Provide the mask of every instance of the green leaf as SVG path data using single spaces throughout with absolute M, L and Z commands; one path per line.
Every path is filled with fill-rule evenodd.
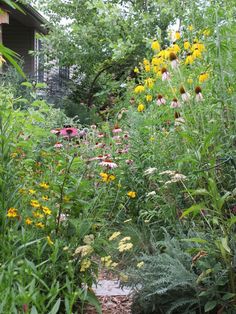
M 208 242 L 204 239 L 198 238 L 190 238 L 188 239 L 181 239 L 181 241 L 190 242 L 202 243 L 206 243 Z
M 199 189 L 195 190 L 192 192 L 190 193 L 193 195 L 209 195 L 209 192 L 205 189 Z
M 52 309 L 48 314 L 54 314 L 58 313 L 61 301 L 61 298 L 59 298 L 54 305 Z
M 31 310 L 30 314 L 38 314 L 38 312 L 36 308 L 35 307 L 34 305 Z
M 229 292 L 225 294 L 224 295 L 222 298 L 223 300 L 227 300 L 231 299 L 235 297 L 235 294 L 233 293 L 229 293 Z
M 98 314 L 102 314 L 101 306 L 95 294 L 91 292 L 87 291 L 86 299 L 85 299 L 89 304 L 93 305 L 96 309 Z
M 216 301 L 208 301 L 205 305 L 204 310 L 206 311 L 204 312 L 209 312 L 210 311 L 216 307 L 217 303 Z
M 236 223 L 236 216 L 233 217 L 227 220 L 227 222 L 230 226 L 230 227 L 234 224 Z
M 184 211 L 181 216 L 180 219 L 182 219 L 182 218 L 187 216 L 191 213 L 193 213 L 195 215 L 199 213 L 202 208 L 203 210 L 204 206 L 201 202 L 201 204 L 195 204 L 189 208 Z
M 27 82 L 22 82 L 21 85 L 24 86 L 31 88 L 34 86 L 29 82 L 25 81 Z
M 221 241 L 222 245 L 226 252 L 227 251 L 229 253 L 231 253 L 231 250 L 228 244 L 228 238 L 226 237 L 224 238 L 222 238 Z

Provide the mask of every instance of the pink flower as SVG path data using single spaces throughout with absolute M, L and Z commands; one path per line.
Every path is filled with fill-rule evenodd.
M 100 133 L 96 136 L 99 138 L 103 138 L 105 135 L 102 133 Z
M 170 74 L 167 70 L 166 68 L 162 68 L 161 70 L 162 76 L 162 81 L 169 80 L 170 80 Z
M 117 125 L 115 125 L 114 129 L 111 131 L 114 133 L 118 133 L 122 132 L 122 129 Z
M 129 159 L 125 161 L 126 163 L 126 164 L 130 165 L 134 162 L 133 161 L 132 159 Z
M 162 95 L 159 94 L 157 97 L 157 105 L 159 106 L 163 104 L 166 104 L 166 100 L 164 99 Z
M 170 107 L 173 108 L 180 108 L 181 106 L 181 105 L 176 98 L 174 98 L 171 103 Z
M 63 147 L 63 144 L 58 142 L 54 145 L 55 148 L 59 148 Z
M 103 143 L 96 143 L 95 148 L 104 148 L 106 145 Z
M 181 96 L 183 101 L 186 102 L 188 102 L 190 99 L 190 94 L 187 92 L 185 90 L 183 86 L 181 86 L 180 89 Z
M 116 168 L 119 166 L 115 163 L 111 161 L 113 160 L 106 159 L 99 163 L 100 166 L 104 166 L 109 168 L 112 169 Z
M 203 97 L 202 93 L 198 92 L 200 93 L 196 94 L 196 101 L 199 102 L 203 101 Z
M 78 130 L 76 128 L 68 127 L 69 128 L 64 128 L 60 130 L 60 135 L 64 136 L 65 137 L 74 137 L 78 135 Z
M 52 129 L 50 132 L 53 134 L 58 135 L 60 134 L 60 129 Z
M 121 139 L 121 138 L 118 134 L 117 136 L 113 136 L 112 139 L 116 141 Z

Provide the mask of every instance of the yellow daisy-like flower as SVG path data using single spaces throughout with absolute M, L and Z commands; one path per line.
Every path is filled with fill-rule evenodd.
M 42 182 L 38 185 L 41 187 L 45 189 L 48 189 L 49 188 L 49 184 L 45 183 L 46 182 Z
M 210 29 L 206 29 L 203 31 L 203 35 L 206 37 L 208 37 L 209 36 L 211 32 Z
M 178 31 L 176 32 L 175 33 L 175 40 L 179 40 L 181 37 L 181 35 L 179 31 Z
M 147 102 L 153 101 L 151 100 L 153 99 L 152 95 L 146 95 L 146 97 L 145 97 Z
M 35 208 L 39 208 L 41 206 L 39 202 L 36 200 L 31 200 L 30 203 L 31 206 Z
M 149 65 L 150 64 L 149 59 L 148 61 L 145 57 L 143 60 L 144 67 L 145 65 Z
M 193 25 L 189 25 L 188 28 L 189 31 L 193 31 Z
M 150 72 L 151 70 L 151 66 L 149 65 L 145 65 L 144 70 L 145 68 L 145 72 Z
M 49 199 L 50 198 L 46 195 L 47 196 L 42 196 L 42 198 L 44 201 L 48 201 Z
M 137 94 L 141 93 L 145 91 L 145 87 L 143 85 L 139 85 L 135 87 L 134 92 Z
M 209 73 L 205 72 L 203 74 L 202 72 L 199 76 L 199 83 L 202 83 L 206 81 L 209 77 Z
M 108 240 L 111 241 L 117 238 L 121 233 L 122 232 L 117 231 L 119 232 L 114 232 L 109 238 Z
M 32 213 L 35 218 L 39 218 L 39 219 L 44 217 L 43 214 L 38 211 L 33 211 Z
M 101 172 L 103 173 L 100 173 L 100 175 L 102 179 L 103 182 L 107 182 L 108 183 L 115 180 L 116 178 L 113 174 L 109 174 L 105 173 Z
M 15 208 L 9 208 L 7 213 L 7 217 L 10 218 L 14 218 L 18 217 L 18 210 Z
M 45 215 L 49 215 L 48 216 L 52 214 L 52 212 L 48 207 L 44 206 L 42 206 L 42 209 Z
M 32 218 L 31 220 L 28 216 L 25 220 L 25 222 L 27 225 L 31 225 L 33 223 Z
M 139 73 L 139 71 L 138 67 L 135 67 L 133 71 L 135 72 L 133 73 Z
M 36 191 L 32 189 L 29 189 L 29 193 L 33 195 L 34 194 L 36 194 Z
M 153 79 L 149 77 L 149 79 L 148 77 L 145 81 L 145 86 L 146 86 L 151 89 L 152 88 L 154 84 L 154 80 Z
M 161 50 L 160 49 L 160 45 L 158 41 L 156 40 L 153 41 L 151 46 L 152 50 L 157 51 Z
M 39 222 L 35 224 L 36 227 L 42 229 L 46 226 L 41 222 Z
M 143 104 L 139 104 L 137 110 L 139 111 L 137 112 L 141 112 L 144 111 L 145 107 Z
M 194 57 L 190 54 L 188 55 L 187 56 L 185 60 L 185 65 L 189 65 L 193 64 L 194 60 Z
M 133 191 L 130 191 L 126 194 L 131 198 L 135 198 L 137 194 L 137 193 Z
M 184 49 L 187 50 L 190 48 L 190 42 L 188 41 L 184 41 Z

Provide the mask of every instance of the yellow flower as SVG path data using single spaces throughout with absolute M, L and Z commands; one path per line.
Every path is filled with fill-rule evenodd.
M 35 195 L 36 191 L 32 189 L 29 189 L 29 193 L 33 195 L 34 193 Z
M 113 262 L 110 255 L 109 256 L 101 257 L 101 261 L 105 267 L 110 267 Z
M 151 89 L 153 87 L 154 83 L 153 79 L 151 78 L 147 78 L 145 81 L 145 85 L 149 88 Z
M 120 252 L 122 252 L 131 250 L 133 248 L 133 244 L 130 242 L 123 242 L 121 240 L 118 246 L 119 253 Z
M 187 50 L 190 48 L 190 44 L 189 41 L 184 41 L 184 49 Z
M 192 55 L 190 54 L 186 57 L 185 64 L 186 65 L 191 65 L 194 61 L 194 59 Z
M 22 188 L 20 189 L 19 190 L 20 195 L 21 194 L 25 194 L 26 192 L 26 190 Z
M 47 196 L 42 196 L 42 198 L 44 201 L 48 201 L 49 199 L 50 198 L 46 195 Z
M 36 200 L 31 200 L 30 203 L 31 206 L 35 208 L 39 208 L 41 206 L 39 202 Z
M 151 138 L 148 140 L 153 141 L 156 139 L 154 137 L 149 137 Z
M 91 265 L 91 261 L 86 259 L 82 261 L 80 270 L 81 272 L 85 272 Z
M 66 194 L 63 198 L 64 202 L 69 202 L 70 200 L 70 199 Z
M 189 31 L 193 31 L 193 25 L 189 25 L 188 28 Z
M 145 65 L 145 70 L 146 72 L 150 72 L 151 70 L 151 66 L 149 65 Z
M 18 154 L 15 152 L 14 152 L 9 155 L 13 158 L 17 157 Z M 1 63 L 0 61 L 0 65 L 1 67 Z
M 164 61 L 162 57 L 153 57 L 152 61 L 152 65 L 155 66 L 160 66 L 163 62 Z
M 133 71 L 135 72 L 133 73 L 139 73 L 139 71 L 138 67 L 135 67 Z
M 39 222 L 35 224 L 36 227 L 42 229 L 43 229 L 45 225 L 41 222 Z
M 74 255 L 82 254 L 80 255 L 83 257 L 89 255 L 93 252 L 93 249 L 91 245 L 82 245 L 84 246 L 80 246 L 76 248 Z
M 123 273 L 120 273 L 120 280 L 124 282 L 127 282 L 128 280 L 128 276 Z
M 152 43 L 151 48 L 155 51 L 159 51 L 160 49 L 160 45 L 158 41 L 156 40 L 155 39 Z
M 55 243 L 51 240 L 50 236 L 46 236 L 48 237 L 45 239 L 47 239 L 47 243 L 50 245 L 53 245 Z
M 114 232 L 109 238 L 108 240 L 111 241 L 117 238 L 121 233 L 122 232 Z
M 179 31 L 178 31 L 176 32 L 175 33 L 175 40 L 179 40 L 181 37 L 181 35 Z
M 201 58 L 202 56 L 201 52 L 197 47 L 193 52 L 192 56 L 194 60 L 196 58 Z
M 146 107 L 142 104 L 139 104 L 137 110 L 139 111 L 137 112 L 142 112 L 145 108 Z
M 150 63 L 145 57 L 143 61 L 144 66 L 147 65 L 151 64 Z
M 202 83 L 206 81 L 209 77 L 209 73 L 205 72 L 203 74 L 202 72 L 199 76 L 199 83 Z
M 144 92 L 145 88 L 143 85 L 139 85 L 135 87 L 134 92 L 138 94 L 139 93 L 140 93 Z
M 7 213 L 7 217 L 11 218 L 15 218 L 18 217 L 18 210 L 15 208 L 9 208 Z
M 153 101 L 151 100 L 153 99 L 152 95 L 146 95 L 146 97 L 145 97 L 147 102 Z
M 43 182 L 39 184 L 39 186 L 45 189 L 48 189 L 49 187 L 49 185 L 47 183 Z
M 136 192 L 132 191 L 130 191 L 126 194 L 131 198 L 135 198 L 136 196 Z
M 115 180 L 116 178 L 114 175 L 105 173 L 101 172 L 103 173 L 100 173 L 100 175 L 102 179 L 103 182 L 107 182 L 108 183 Z
M 138 263 L 137 264 L 137 268 L 142 268 L 144 266 L 144 262 L 143 261 Z
M 28 225 L 31 225 L 33 221 L 28 217 L 25 219 L 25 223 Z
M 210 29 L 206 29 L 203 31 L 203 35 L 206 37 L 208 37 L 209 36 L 211 32 Z
M 52 213 L 52 212 L 48 207 L 44 206 L 42 206 L 42 209 L 45 215 L 51 215 Z
M 41 213 L 37 211 L 33 211 L 32 213 L 35 218 L 39 218 L 39 219 L 44 217 L 42 213 L 41 215 Z

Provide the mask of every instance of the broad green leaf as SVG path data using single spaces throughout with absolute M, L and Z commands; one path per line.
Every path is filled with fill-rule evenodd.
M 194 205 L 184 211 L 181 216 L 180 219 L 182 219 L 182 218 L 187 216 L 192 213 L 196 215 L 197 214 L 201 211 L 200 210 L 204 208 L 204 205 L 202 204 L 194 204 Z
M 48 314 L 54 314 L 58 313 L 60 307 L 61 299 L 62 298 L 59 298 L 54 305 L 52 309 Z
M 188 239 L 181 239 L 181 241 L 190 242 L 202 243 L 206 243 L 208 242 L 204 239 L 198 238 L 190 238 Z
M 207 312 L 208 312 L 212 310 L 216 307 L 217 303 L 216 301 L 208 301 L 205 305 L 204 309 L 206 313 Z

